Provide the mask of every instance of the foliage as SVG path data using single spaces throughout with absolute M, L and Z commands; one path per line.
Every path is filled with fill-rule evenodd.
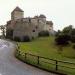
M 24 36 L 22 40 L 20 37 L 15 36 L 13 40 L 19 42 L 30 42 L 31 40 L 29 36 Z
M 71 31 L 71 36 L 75 35 L 75 30 L 74 27 Z
M 29 36 L 24 36 L 23 38 L 23 42 L 30 42 L 31 40 Z
M 74 44 L 72 48 L 75 49 L 75 45 Z
M 39 37 L 44 37 L 49 36 L 49 32 L 47 31 L 43 31 L 39 32 L 38 36 L 39 34 Z
M 14 39 L 14 41 L 21 42 L 21 39 L 19 37 L 15 36 Z
M 61 45 L 65 46 L 65 45 L 69 44 L 70 36 L 68 35 L 59 35 L 59 36 L 55 38 L 56 45 Z
M 71 42 L 74 43 L 75 43 L 75 29 L 72 29 L 71 34 Z
M 75 43 L 75 35 L 73 36 L 71 36 L 71 40 L 69 40 L 73 43 Z
M 72 43 L 75 43 L 75 29 L 71 26 L 73 25 L 70 25 L 66 27 L 61 31 L 59 29 L 56 35 L 55 41 L 57 45 L 61 45 L 68 44 L 70 40 Z
M 62 33 L 69 35 L 71 35 L 72 27 L 72 25 L 70 25 L 66 27 L 62 30 Z
M 55 35 L 56 37 L 60 35 L 62 33 L 60 32 L 62 31 L 58 30 Z
M 1 25 L 0 28 L 2 32 L 2 36 L 5 37 L 5 26 L 3 25 Z

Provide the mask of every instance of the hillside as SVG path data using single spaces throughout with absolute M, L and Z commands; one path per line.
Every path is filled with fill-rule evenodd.
M 54 38 L 55 37 L 40 37 L 42 38 L 37 38 L 37 39 L 30 42 L 22 42 L 18 43 L 20 48 L 19 50 L 21 51 L 21 54 L 28 53 L 35 55 L 36 55 L 49 58 L 52 59 L 57 60 L 60 61 L 58 60 L 70 62 L 72 63 L 75 63 L 75 50 L 72 48 L 73 44 L 67 45 L 69 46 L 63 47 L 63 49 L 61 53 L 60 54 L 59 47 L 55 45 Z M 75 75 L 75 70 L 74 72 L 75 69 L 61 68 L 61 67 L 59 68 L 65 70 L 69 73 L 67 74 L 74 75 Z M 69 67 L 75 67 L 75 65 L 70 64 L 66 64 L 60 63 L 59 64 L 68 66 Z M 34 61 L 33 57 L 32 59 L 31 57 L 31 61 Z M 46 64 L 45 65 L 46 67 Z

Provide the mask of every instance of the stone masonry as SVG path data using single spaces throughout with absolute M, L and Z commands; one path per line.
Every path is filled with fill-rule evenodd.
M 35 16 L 32 18 L 30 17 L 24 18 L 24 11 L 18 7 L 17 7 L 12 11 L 11 16 L 11 20 L 7 22 L 6 29 L 6 36 L 9 38 L 14 39 L 15 37 L 19 37 L 22 41 L 24 36 L 29 36 L 31 39 L 34 38 L 38 37 L 38 33 L 41 31 L 46 30 L 50 32 L 54 31 L 53 30 L 53 22 L 51 21 L 46 21 L 46 17 L 45 16 L 41 14 L 40 16 Z

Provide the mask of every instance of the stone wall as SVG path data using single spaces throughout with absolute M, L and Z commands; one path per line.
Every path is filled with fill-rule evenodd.
M 38 18 L 30 18 L 29 16 L 28 18 L 21 18 L 22 17 L 22 14 L 19 13 L 19 14 L 16 13 L 15 15 L 16 15 L 15 18 L 16 20 L 11 20 L 7 22 L 7 31 L 13 31 L 13 35 L 11 36 L 9 35 L 11 38 L 18 37 L 21 38 L 22 41 L 24 36 L 29 36 L 31 40 L 32 38 L 35 38 L 38 37 L 38 34 L 40 31 L 46 30 L 50 32 L 52 32 L 53 28 L 52 22 L 49 21 L 46 21 L 46 18 L 39 18 L 39 17 Z M 16 19 L 16 16 L 18 16 Z M 19 17 L 20 19 L 18 19 Z M 19 16 L 18 15 L 19 15 Z M 21 15 L 21 16 L 20 16 Z
M 31 40 L 33 38 L 34 38 L 38 36 L 38 29 L 36 29 L 36 27 L 33 23 L 25 22 L 17 22 L 14 29 L 13 34 L 13 39 L 16 35 L 16 37 L 20 37 L 22 41 L 24 36 L 29 36 Z

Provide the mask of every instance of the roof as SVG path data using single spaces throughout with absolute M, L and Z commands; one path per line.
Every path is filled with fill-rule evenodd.
M 34 16 L 34 18 L 40 18 L 38 16 Z
M 53 25 L 53 22 L 51 21 L 46 21 L 46 24 Z
M 42 14 L 38 17 L 41 18 L 46 18 L 46 16 Z
M 23 10 L 18 7 L 17 7 L 11 12 L 17 11 L 24 12 Z

